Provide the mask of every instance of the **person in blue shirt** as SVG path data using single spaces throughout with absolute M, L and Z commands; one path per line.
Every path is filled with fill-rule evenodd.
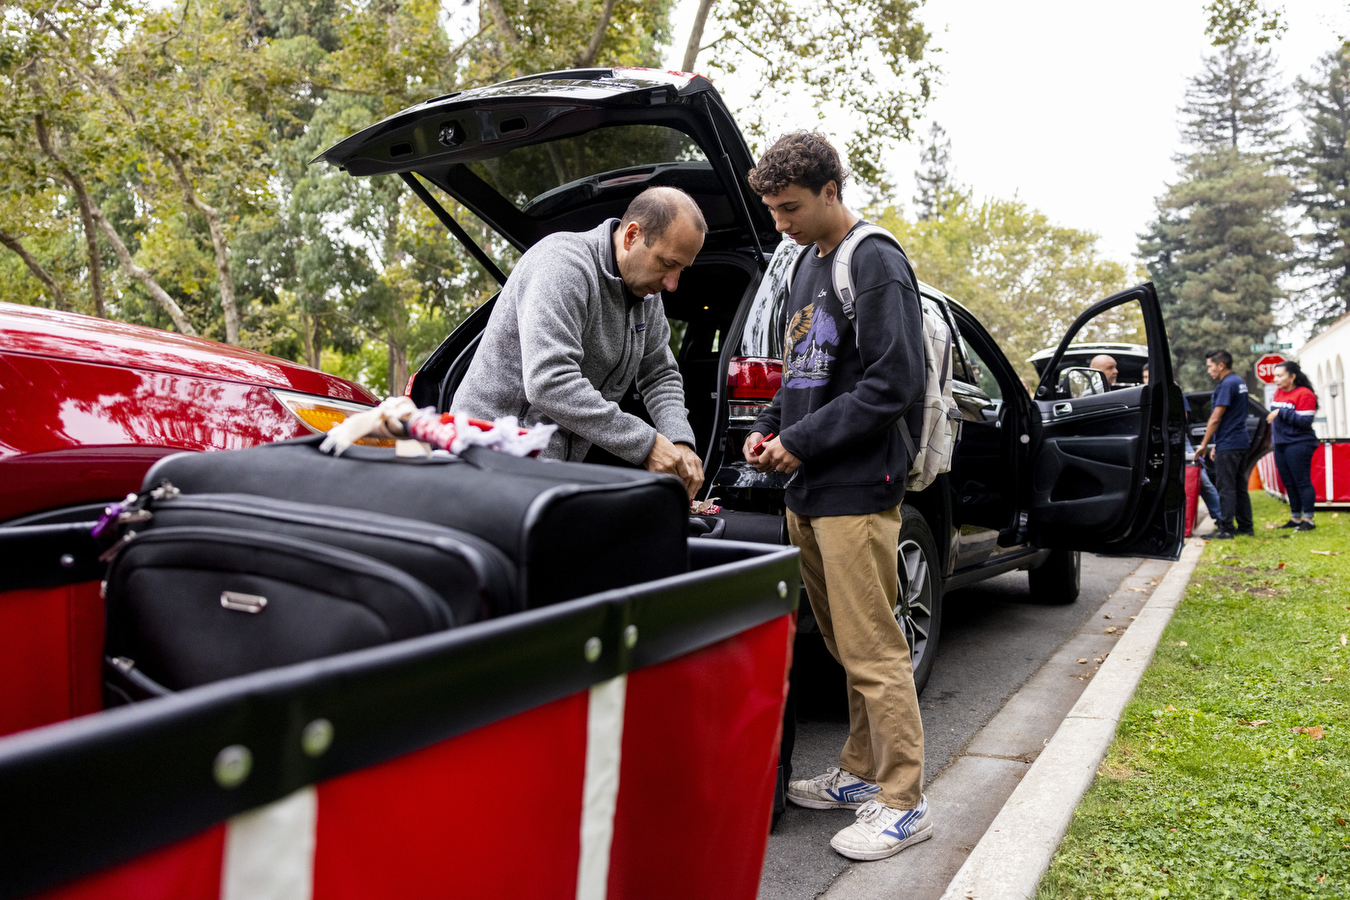
M 1212 521 L 1218 523 L 1221 513 L 1221 505 L 1218 493 L 1205 469 L 1201 465 L 1200 470 L 1200 496 Z M 1191 421 L 1191 408 L 1185 394 L 1183 392 L 1183 403 L 1187 428 L 1185 434 L 1186 456 L 1188 463 L 1195 457 L 1195 449 L 1192 443 L 1189 429 Z M 1146 361 L 1142 369 L 1142 384 L 1149 385 L 1149 366 Z
M 1231 370 L 1232 356 L 1228 351 L 1220 349 L 1207 353 L 1207 372 L 1218 384 L 1212 396 L 1212 409 L 1202 441 L 1196 452 L 1201 458 L 1208 450 L 1216 468 L 1215 481 L 1220 497 L 1221 515 L 1213 539 L 1230 539 L 1236 535 L 1254 536 L 1251 502 L 1244 476 L 1243 462 L 1249 446 L 1246 422 L 1248 403 L 1248 388 L 1244 379 Z

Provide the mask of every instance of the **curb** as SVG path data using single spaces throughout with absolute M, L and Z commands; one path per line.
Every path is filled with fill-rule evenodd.
M 1170 569 L 1027 773 L 942 895 L 942 900 L 1026 900 L 1032 898 L 1100 764 L 1114 738 L 1119 718 L 1149 663 L 1163 631 L 1182 598 L 1206 541 L 1187 539 L 1180 558 Z

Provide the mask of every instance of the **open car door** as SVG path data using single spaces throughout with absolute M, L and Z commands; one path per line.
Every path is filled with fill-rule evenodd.
M 1172 363 L 1159 302 L 1153 284 L 1146 283 L 1098 302 L 1077 317 L 1046 366 L 1035 394 L 1030 434 L 1031 447 L 1029 525 L 1031 537 L 1042 547 L 1172 559 L 1179 557 L 1183 530 L 1184 496 L 1184 425 L 1182 393 L 1173 380 Z M 1110 382 L 1099 372 L 1062 363 L 1073 340 L 1124 336 L 1139 343 L 1147 342 L 1149 384 Z

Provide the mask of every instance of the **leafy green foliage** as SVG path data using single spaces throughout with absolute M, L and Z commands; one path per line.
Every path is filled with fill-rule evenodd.
M 967 191 L 950 187 L 936 202 L 942 216 L 909 222 L 890 206 L 871 217 L 899 237 L 920 279 L 952 295 L 975 314 L 1024 377 L 1034 382 L 1035 369 L 1026 359 L 1066 333 L 1075 318 L 1093 302 L 1125 288 L 1133 281 L 1124 265 L 1100 257 L 1095 234 L 1053 224 L 1046 215 L 1015 199 L 974 202 Z M 1116 333 L 1083 335 L 1080 340 L 1108 339 L 1145 342 L 1137 336 L 1138 323 L 1108 316 Z
M 1235 369 L 1256 385 L 1249 346 L 1262 340 L 1274 323 L 1273 303 L 1284 296 L 1278 279 L 1292 264 L 1293 243 L 1285 217 L 1294 187 L 1278 163 L 1282 93 L 1272 81 L 1270 52 L 1246 42 L 1226 45 L 1207 62 L 1186 96 L 1184 132 L 1197 151 L 1181 160 L 1181 178 L 1156 201 L 1158 216 L 1141 237 L 1139 248 L 1163 305 L 1178 378 L 1184 389 L 1206 388 L 1205 355 L 1216 348 L 1231 351 Z
M 792 0 L 726 0 L 713 6 L 710 33 L 718 35 L 701 49 L 710 50 L 709 69 L 722 72 L 741 72 L 746 81 L 759 85 L 737 112 L 738 121 L 752 140 L 770 140 L 767 112 L 777 101 L 796 109 L 839 110 L 858 126 L 847 142 L 848 158 L 859 181 L 886 192 L 885 174 L 881 161 L 888 149 L 911 137 L 914 120 L 930 97 L 938 69 L 929 57 L 931 36 L 917 17 L 922 0 L 859 0 L 846 4 L 823 4 Z
M 1259 0 L 1208 0 L 1203 9 L 1208 17 L 1205 33 L 1216 47 L 1235 44 L 1245 37 L 1249 37 L 1256 42 L 1264 44 L 1281 37 L 1287 29 L 1281 8 L 1269 9 Z
M 1350 627 L 1350 559 L 1345 516 L 1317 515 L 1318 531 L 1293 535 L 1268 529 L 1286 518 L 1288 508 L 1273 499 L 1253 494 L 1258 537 L 1210 544 L 1135 696 L 1124 712 L 1114 743 L 1040 887 L 1039 900 L 1054 898 L 1313 898 L 1350 897 L 1350 648 L 1342 642 Z

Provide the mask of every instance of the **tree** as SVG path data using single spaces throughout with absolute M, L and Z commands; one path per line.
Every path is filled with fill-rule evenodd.
M 1281 142 L 1288 130 L 1283 124 L 1283 92 L 1274 82 L 1275 77 L 1273 53 L 1267 48 L 1240 41 L 1221 46 L 1218 52 L 1204 60 L 1202 73 L 1192 78 L 1182 110 L 1182 137 L 1192 145 L 1205 150 L 1228 147 L 1260 155 L 1269 155 L 1279 151 Z
M 725 0 L 719 5 L 700 5 L 694 31 L 702 36 L 707 18 L 716 37 L 701 47 L 686 50 L 685 70 L 692 70 L 700 52 L 711 51 L 710 69 L 730 74 L 740 72 L 747 81 L 758 86 L 736 112 L 738 121 L 751 139 L 766 140 L 775 104 L 813 108 L 821 115 L 835 110 L 859 125 L 845 143 L 854 174 L 863 183 L 886 188 L 882 160 L 889 149 L 911 138 L 914 120 L 930 98 L 937 67 L 926 56 L 931 36 L 917 17 L 922 0 L 858 0 L 849 4 L 822 4 L 798 0 Z
M 1248 372 L 1255 359 L 1248 348 L 1272 330 L 1274 303 L 1285 296 L 1278 279 L 1290 267 L 1293 245 L 1285 218 L 1293 186 L 1282 170 L 1283 95 L 1274 78 L 1270 51 L 1245 39 L 1222 45 L 1191 83 L 1183 109 L 1183 134 L 1196 150 L 1179 160 L 1182 177 L 1156 201 L 1158 216 L 1140 237 L 1139 253 L 1148 268 L 1163 307 L 1179 380 L 1186 389 L 1202 389 L 1210 383 L 1205 373 L 1205 353 L 1222 347 L 1233 354 L 1235 371 Z M 1246 376 L 1255 387 L 1254 371 Z
M 1214 46 L 1234 45 L 1249 35 L 1255 43 L 1264 44 L 1281 37 L 1287 29 L 1281 8 L 1270 10 L 1259 0 L 1209 0 L 1203 9 L 1208 16 L 1205 32 Z
M 1053 224 L 1046 215 L 1017 199 L 972 201 L 968 190 L 953 186 L 949 205 L 941 217 L 906 221 L 892 206 L 873 215 L 901 240 L 919 278 L 956 298 L 980 319 L 1021 375 L 1034 381 L 1035 369 L 1027 360 L 1035 352 L 1054 344 L 1088 305 L 1128 286 L 1131 277 L 1123 264 L 1100 257 L 1096 234 Z M 1123 310 L 1118 314 L 1093 320 L 1097 331 L 1080 336 L 1079 340 L 1137 340 L 1142 321 L 1135 310 Z
M 955 183 L 949 170 L 951 145 L 939 123 L 933 122 L 930 126 L 928 143 L 924 145 L 920 169 L 915 172 L 916 193 L 913 199 L 918 220 L 930 220 L 941 217 L 956 191 Z
M 1306 250 L 1300 262 L 1313 277 L 1314 285 L 1302 294 L 1301 314 L 1319 328 L 1350 312 L 1350 48 L 1343 47 L 1320 60 L 1320 75 L 1313 81 L 1300 80 L 1297 86 L 1304 100 L 1306 139 L 1299 151 L 1298 166 L 1304 175 L 1299 197 L 1312 231 L 1305 239 Z

